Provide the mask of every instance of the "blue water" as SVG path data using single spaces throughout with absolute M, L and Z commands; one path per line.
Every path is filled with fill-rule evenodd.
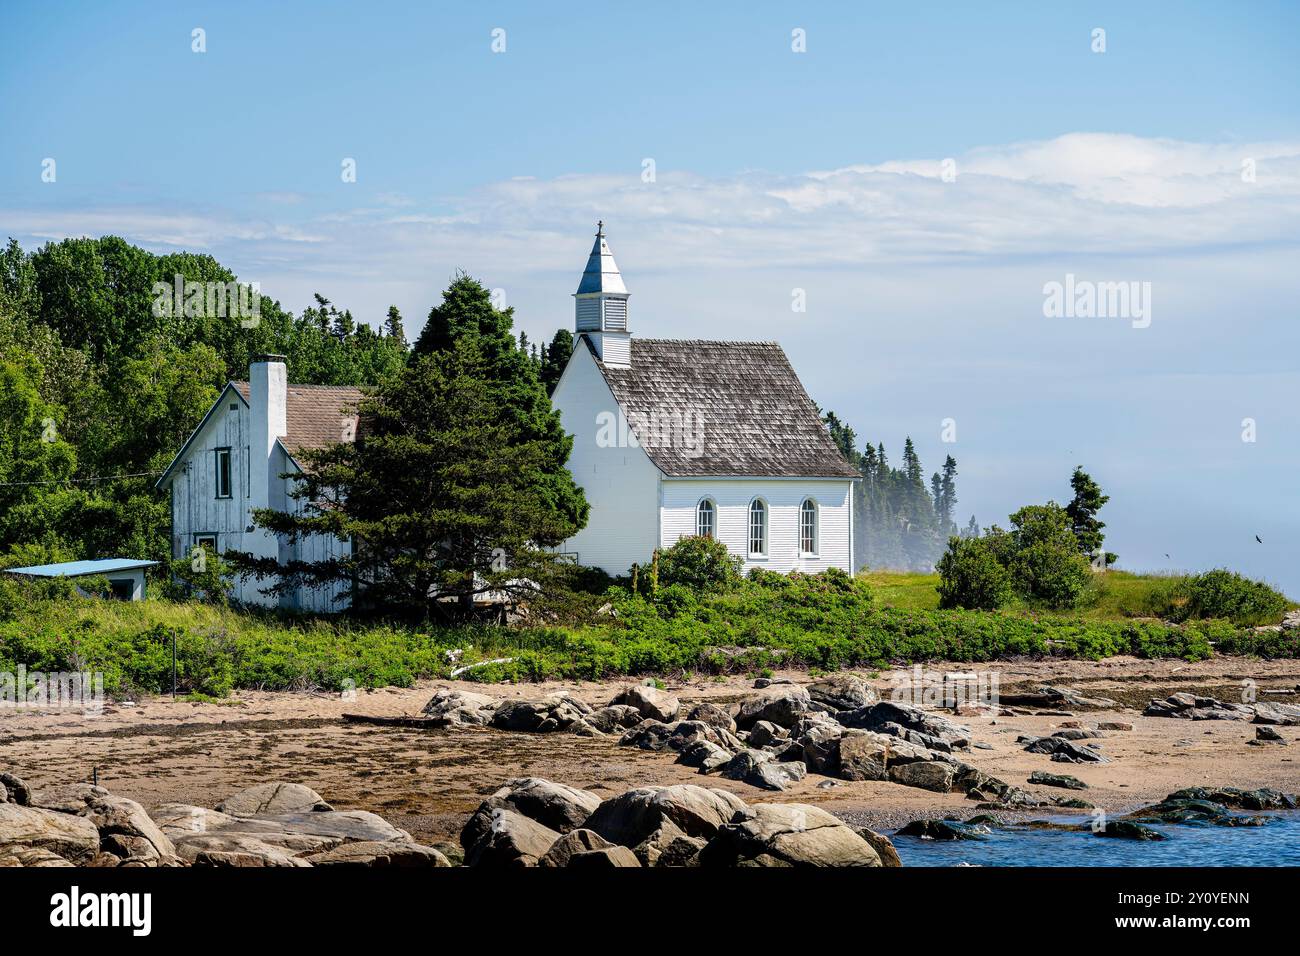
M 989 866 L 1079 867 L 1102 866 L 1300 866 L 1300 811 L 1267 814 L 1277 819 L 1263 827 L 1235 827 L 1147 824 L 1167 836 L 1165 841 L 1139 841 L 1095 836 L 1090 832 L 1067 832 L 1009 827 L 991 829 L 980 841 L 936 841 L 907 836 L 891 836 L 904 866 L 954 866 L 962 864 Z M 1088 823 L 1088 818 L 1052 818 L 1059 823 Z

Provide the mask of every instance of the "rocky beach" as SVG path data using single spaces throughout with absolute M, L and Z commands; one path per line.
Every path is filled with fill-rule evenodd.
M 96 716 L 71 712 L 6 713 L 0 735 L 0 762 L 9 795 L 0 806 L 0 846 L 8 863 L 240 865 L 437 865 L 494 863 L 628 865 L 701 865 L 889 865 L 898 831 L 938 840 L 963 827 L 1039 826 L 1143 840 L 1152 823 L 1236 826 L 1258 812 L 1288 812 L 1300 782 L 1291 748 L 1297 736 L 1300 663 L 1223 658 L 1195 663 L 1141 660 L 999 662 L 979 668 L 997 677 L 998 700 L 953 706 L 905 694 L 908 670 L 811 676 L 805 672 L 647 684 L 596 682 L 496 685 L 452 681 L 345 695 L 244 691 L 221 703 L 156 700 L 112 703 Z M 972 665 L 938 665 L 927 673 L 969 672 Z

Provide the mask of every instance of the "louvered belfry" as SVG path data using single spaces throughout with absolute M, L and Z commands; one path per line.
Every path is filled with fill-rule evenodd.
M 628 322 L 628 292 L 603 232 L 603 221 L 598 223 L 598 231 L 575 297 L 575 328 L 578 333 L 587 336 L 601 361 L 610 367 L 627 368 L 631 362 L 630 337 Z

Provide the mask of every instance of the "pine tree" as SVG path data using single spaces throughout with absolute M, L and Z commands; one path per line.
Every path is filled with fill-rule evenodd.
M 550 343 L 542 348 L 540 377 L 548 395 L 552 394 L 571 356 L 574 346 L 573 334 L 564 328 L 557 330 Z
M 407 342 L 401 313 L 396 305 L 390 305 L 385 323 L 385 334 L 389 337 L 398 341 L 403 349 L 407 348 Z
M 1070 481 L 1074 496 L 1070 503 L 1066 506 L 1065 511 L 1078 544 L 1080 552 L 1091 557 L 1096 555 L 1102 547 L 1104 540 L 1102 529 L 1106 526 L 1096 516 L 1101 507 L 1109 500 L 1109 496 L 1103 494 L 1100 487 L 1080 466 L 1076 466 Z M 1115 560 L 1115 556 L 1107 553 L 1105 563 L 1110 564 Z

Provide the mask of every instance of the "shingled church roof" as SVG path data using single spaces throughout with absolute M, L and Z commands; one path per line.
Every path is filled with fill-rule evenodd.
M 607 367 L 591 349 L 608 385 L 652 461 L 669 477 L 860 477 L 840 453 L 780 346 L 773 342 L 739 342 L 632 338 L 630 367 Z M 702 424 L 702 441 L 682 440 L 661 427 L 646 430 L 637 423 L 669 420 Z

